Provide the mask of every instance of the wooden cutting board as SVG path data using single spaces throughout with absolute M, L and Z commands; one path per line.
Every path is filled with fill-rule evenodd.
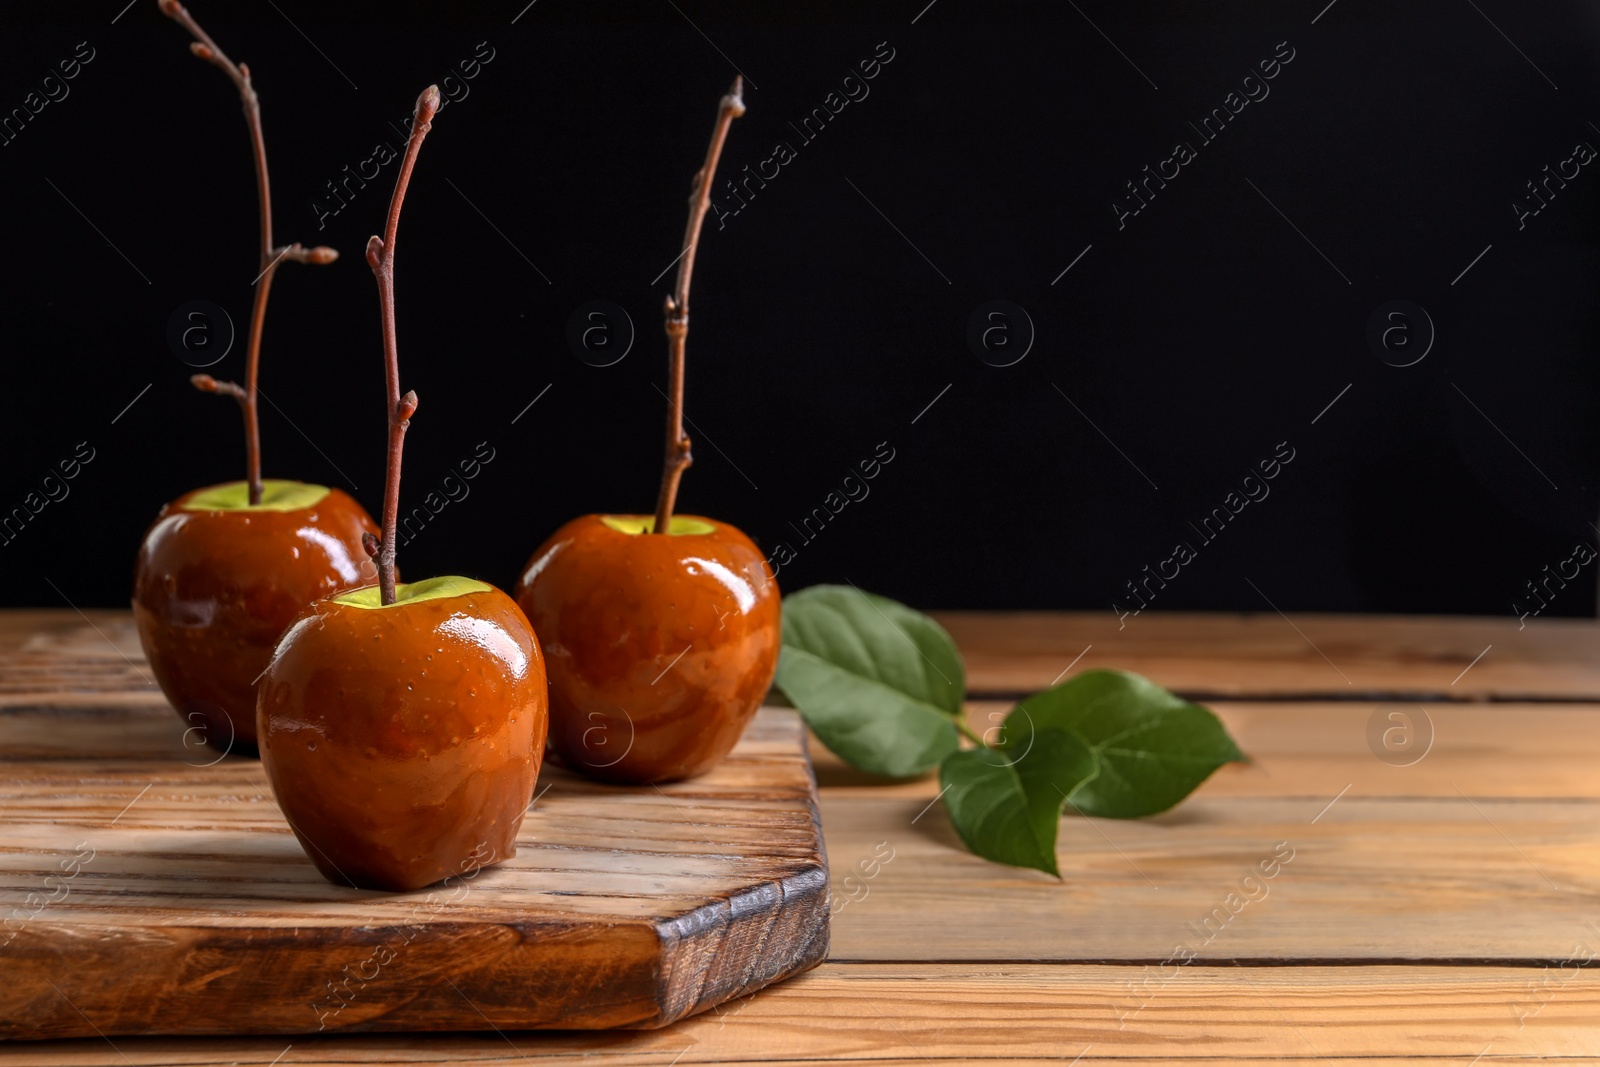
M 473 877 L 399 895 L 331 886 L 309 864 L 274 803 L 260 763 L 198 748 L 150 680 L 130 622 L 123 615 L 99 614 L 0 645 L 0 810 L 0 1038 L 145 1034 L 285 1034 L 315 1032 L 659 1027 L 821 963 L 829 939 L 829 885 L 813 775 L 802 725 L 791 710 L 763 708 L 729 758 L 705 778 L 657 787 L 611 788 L 547 765 L 522 828 L 516 858 Z

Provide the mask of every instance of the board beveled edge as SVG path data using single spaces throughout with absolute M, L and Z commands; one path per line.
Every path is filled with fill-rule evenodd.
M 809 734 L 797 711 L 792 712 L 807 778 L 806 800 L 814 845 L 814 860 L 774 883 L 765 883 L 657 926 L 662 935 L 665 962 L 658 1019 L 636 1025 L 640 1028 L 663 1027 L 817 966 L 827 957 L 831 936 L 831 886 L 815 771 L 810 753 Z M 704 937 L 691 941 L 687 935 L 720 925 L 724 928 L 714 956 L 706 960 Z M 785 957 L 773 959 L 762 951 L 772 941 L 795 946 Z
M 385 989 L 377 963 L 368 982 L 329 970 L 326 931 L 314 941 L 282 926 L 225 929 L 201 927 L 120 928 L 34 923 L 9 948 L 16 969 L 0 990 L 0 1040 L 21 1041 L 104 1036 L 204 1036 L 465 1030 L 655 1028 L 666 1026 L 821 964 L 828 951 L 830 891 L 826 866 L 809 863 L 791 876 L 747 888 L 673 919 L 575 927 L 560 923 L 428 923 L 418 931 L 387 924 L 346 931 L 335 946 L 360 960 L 379 960 L 403 947 L 404 985 Z M 305 996 L 263 1004 L 257 977 L 263 970 L 301 977 Z M 70 934 L 80 942 L 71 967 L 102 979 L 70 981 L 62 975 L 61 939 Z M 240 1026 L 241 1004 L 249 999 L 248 1024 Z M 540 984 L 541 972 L 556 976 L 554 983 Z
M 556 922 L 433 922 L 414 929 L 390 924 L 346 930 L 335 943 L 281 926 L 224 929 L 193 926 L 140 928 L 34 923 L 12 946 L 21 962 L 0 986 L 0 1039 L 11 1041 L 127 1036 L 225 1036 L 562 1028 L 604 1028 L 628 1025 L 655 1012 L 653 972 L 659 947 L 650 922 L 636 921 L 595 928 Z M 329 948 L 348 950 L 360 961 L 379 959 L 384 946 L 392 951 L 403 942 L 404 984 L 385 989 L 381 966 L 341 995 L 332 990 L 350 972 L 329 967 Z M 69 935 L 81 941 L 72 966 L 90 971 L 99 981 L 68 981 L 62 972 L 61 939 Z M 265 971 L 302 990 L 295 998 L 263 1001 L 257 975 Z M 574 984 L 572 960 L 581 957 L 588 983 Z M 552 973 L 556 980 L 541 988 L 540 972 Z

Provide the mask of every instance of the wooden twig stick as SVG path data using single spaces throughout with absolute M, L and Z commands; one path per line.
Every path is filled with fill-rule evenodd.
M 417 99 L 411 134 L 391 201 L 384 235 L 370 237 L 365 256 L 376 278 L 380 299 L 388 405 L 388 444 L 385 493 L 381 521 L 382 539 L 374 546 L 369 535 L 363 542 L 378 568 L 381 604 L 392 605 L 396 598 L 395 560 L 401 466 L 404 436 L 418 403 L 415 391 L 400 393 L 395 317 L 393 265 L 399 218 L 410 176 L 423 141 L 440 106 L 440 93 L 437 86 L 429 86 Z
M 685 348 L 689 322 L 689 291 L 702 223 L 709 207 L 710 193 L 720 155 L 732 120 L 746 112 L 742 97 L 742 77 L 736 77 L 728 92 L 721 98 L 718 114 L 704 164 L 694 177 L 689 200 L 690 209 L 674 292 L 665 297 L 664 324 L 669 343 L 669 407 L 667 418 L 663 471 L 652 532 L 664 534 L 668 531 L 682 474 L 692 463 L 691 441 L 683 432 Z
M 338 259 L 337 251 L 324 245 L 306 250 L 297 243 L 281 248 L 273 246 L 270 186 L 258 97 L 254 90 L 248 65 L 234 63 L 198 24 L 178 0 L 158 0 L 161 12 L 181 25 L 196 39 L 189 45 L 193 55 L 220 68 L 238 88 L 250 134 L 258 186 L 260 230 L 260 257 L 246 358 L 245 386 L 219 382 L 207 375 L 196 375 L 190 380 L 202 391 L 233 396 L 238 400 L 243 414 L 246 441 L 249 502 L 253 505 L 261 502 L 262 486 L 257 389 L 260 347 L 271 284 L 278 265 L 285 259 L 303 263 L 326 264 Z

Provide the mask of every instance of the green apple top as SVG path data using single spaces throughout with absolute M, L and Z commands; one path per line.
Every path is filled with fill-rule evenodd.
M 182 503 L 182 509 L 190 511 L 264 511 L 287 512 L 313 507 L 329 495 L 330 489 L 325 486 L 287 480 L 263 480 L 261 502 L 250 505 L 248 484 L 244 481 L 222 483 L 193 493 Z
M 606 515 L 600 517 L 602 523 L 612 529 L 626 534 L 637 535 L 654 532 L 655 524 L 655 516 L 630 516 Z M 667 531 L 668 535 L 702 535 L 712 533 L 715 528 L 712 524 L 701 519 L 685 516 L 674 515 L 669 519 Z
M 373 585 L 350 591 L 330 598 L 333 602 L 363 609 L 397 608 L 424 601 L 491 592 L 495 588 L 484 582 L 458 576 L 443 576 L 410 583 L 397 584 L 395 603 L 382 605 L 379 586 Z

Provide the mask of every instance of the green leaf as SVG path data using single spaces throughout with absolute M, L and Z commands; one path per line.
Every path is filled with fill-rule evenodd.
M 785 597 L 783 605 L 783 645 L 775 682 L 829 749 L 854 766 L 870 772 L 903 777 L 927 771 L 958 748 L 957 718 L 963 714 L 964 666 L 952 639 L 935 621 L 895 601 L 862 592 L 851 586 L 821 585 Z
M 1018 773 L 1003 753 L 993 749 L 979 748 L 953 752 L 939 767 L 944 805 L 959 835 L 972 852 L 989 860 L 1059 874 L 1054 855 L 1054 832 L 1048 846 L 1038 838 Z
M 1100 773 L 1073 797 L 1074 806 L 1085 815 L 1131 818 L 1164 812 L 1185 798 L 1222 764 L 1246 759 L 1211 710 L 1184 700 L 1139 675 L 1121 671 L 1097 670 L 1084 672 L 1063 684 L 1035 695 L 1020 703 L 1006 719 L 1004 749 L 1017 751 L 1048 730 L 1068 730 L 1083 740 L 1096 755 Z
M 980 747 L 953 753 L 941 764 L 942 797 L 955 829 L 972 852 L 992 861 L 1041 870 L 1059 877 L 1055 846 L 1063 805 L 1097 774 L 1097 765 L 1091 750 L 1070 732 L 1046 728 L 1032 733 L 1028 747 L 1010 751 Z
M 1079 737 L 1069 731 L 1046 728 L 1035 731 L 1027 748 L 1018 747 L 1005 752 L 1006 758 L 1010 759 L 1021 782 L 1035 836 L 1045 845 L 1052 862 L 1051 873 L 1059 873 L 1054 870 L 1054 845 L 1063 809 L 1069 800 L 1076 803 L 1082 791 L 1090 786 L 1100 771 L 1100 764 L 1093 752 Z

